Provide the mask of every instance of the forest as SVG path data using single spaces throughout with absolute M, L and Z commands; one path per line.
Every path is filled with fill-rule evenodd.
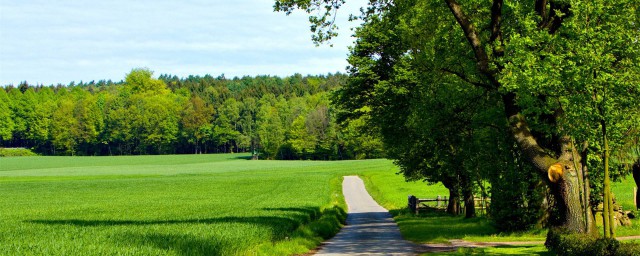
M 164 74 L 155 79 L 151 70 L 143 68 L 132 69 L 122 82 L 103 81 L 52 86 L 29 85 L 26 81 L 17 86 L 7 86 L 0 90 L 0 147 L 12 147 L 29 148 L 42 155 L 126 155 L 255 152 L 260 158 L 277 159 L 348 159 L 382 157 L 381 142 L 366 133 L 364 122 L 353 122 L 343 125 L 336 123 L 335 105 L 330 100 L 332 92 L 344 84 L 347 76 L 340 73 L 316 76 L 303 76 L 299 74 L 283 78 L 270 76 L 245 77 L 228 79 L 223 75 L 216 77 L 208 75 L 182 78 Z

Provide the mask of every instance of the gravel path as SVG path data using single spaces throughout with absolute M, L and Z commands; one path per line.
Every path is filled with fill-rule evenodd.
M 325 242 L 320 249 L 315 255 L 415 255 L 418 249 L 416 245 L 403 239 L 396 224 L 392 218 L 388 211 L 375 202 L 365 189 L 363 181 L 358 176 L 345 176 L 343 183 L 343 191 L 348 208 L 347 225 L 333 238 Z

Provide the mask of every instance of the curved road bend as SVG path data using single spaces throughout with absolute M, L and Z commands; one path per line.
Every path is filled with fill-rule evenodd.
M 358 176 L 345 176 L 343 183 L 343 192 L 348 208 L 347 223 L 337 235 L 323 244 L 320 249 L 315 255 L 415 255 L 417 250 L 417 245 L 403 239 L 396 224 L 387 210 L 374 201 L 365 188 L 363 181 Z

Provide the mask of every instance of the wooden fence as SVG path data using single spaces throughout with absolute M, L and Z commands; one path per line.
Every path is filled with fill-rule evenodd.
M 446 210 L 448 204 L 448 200 L 446 196 L 442 197 L 438 195 L 436 198 L 418 198 L 412 195 L 408 195 L 408 207 L 413 213 L 418 214 L 419 210 L 429 208 L 429 207 L 442 210 Z M 474 204 L 478 214 L 486 215 L 488 207 L 490 206 L 490 198 L 474 197 Z M 434 202 L 436 203 L 435 207 L 427 205 L 427 203 L 432 203 Z M 461 209 L 460 204 L 457 209 Z

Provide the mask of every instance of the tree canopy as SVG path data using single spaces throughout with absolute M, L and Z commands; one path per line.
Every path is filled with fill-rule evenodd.
M 390 155 L 397 160 L 407 177 L 444 182 L 450 174 L 460 178 L 481 170 L 500 155 L 506 156 L 506 167 L 517 170 L 525 160 L 528 172 L 534 174 L 549 187 L 555 199 L 555 225 L 577 232 L 593 232 L 593 223 L 590 209 L 600 201 L 599 195 L 590 197 L 590 187 L 599 193 L 603 178 L 604 138 L 609 137 L 611 151 L 620 151 L 629 140 L 628 132 L 637 126 L 640 115 L 640 37 L 639 2 L 635 0 L 611 1 L 554 1 L 548 0 L 505 2 L 501 0 L 487 1 L 382 0 L 370 1 L 358 17 L 362 24 L 356 30 L 356 41 L 350 56 L 349 83 L 339 91 L 346 120 L 365 116 L 380 130 Z M 310 12 L 315 41 L 322 41 L 337 36 L 330 17 L 345 1 L 312 1 L 278 0 L 274 6 L 275 10 L 289 12 L 297 8 Z M 461 179 L 462 189 L 469 184 Z
M 261 158 L 302 159 L 344 159 L 383 156 L 380 143 L 359 143 L 361 136 L 369 136 L 357 125 L 339 126 L 334 113 L 335 105 L 329 100 L 331 91 L 343 86 L 346 76 L 339 74 L 331 74 L 324 76 L 306 76 L 296 75 L 284 78 L 267 76 L 232 78 L 205 76 L 191 76 L 184 78 L 163 74 L 154 79 L 153 72 L 147 69 L 134 69 L 120 82 L 104 81 L 53 86 L 33 86 L 25 82 L 18 88 L 8 86 L 0 92 L 0 146 L 33 148 L 41 154 L 64 155 L 99 155 L 240 152 L 258 152 Z

